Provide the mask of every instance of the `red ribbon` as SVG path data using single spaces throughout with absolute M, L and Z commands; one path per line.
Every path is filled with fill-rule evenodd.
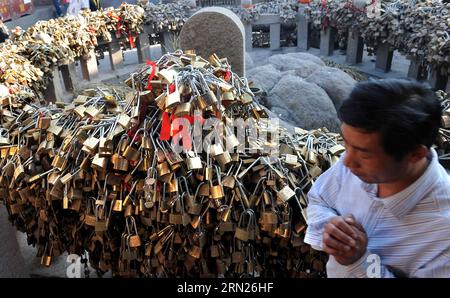
M 121 20 L 120 16 L 116 16 L 116 17 L 118 21 L 117 23 L 116 36 L 119 37 L 121 36 L 120 27 L 121 29 Z
M 160 134 L 160 140 L 165 141 L 170 139 L 171 129 L 171 123 L 170 119 L 169 114 L 168 112 L 163 112 L 162 122 Z
M 147 88 L 146 89 L 150 91 L 152 90 L 151 79 L 152 81 L 155 74 L 156 70 L 157 67 L 156 62 L 148 60 L 146 61 L 146 65 L 148 65 L 152 66 L 152 70 L 148 78 Z
M 173 93 L 174 92 L 175 92 L 176 85 L 174 84 L 176 83 L 173 83 L 169 85 L 169 94 Z
M 130 47 L 132 50 L 135 46 L 134 41 L 132 35 L 129 30 L 127 30 L 129 39 Z
M 231 71 L 227 70 L 224 76 L 224 80 L 226 81 L 230 81 L 228 80 L 230 79 L 232 74 Z

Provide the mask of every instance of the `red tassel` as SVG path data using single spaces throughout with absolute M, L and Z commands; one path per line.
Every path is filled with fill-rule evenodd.
M 157 64 L 156 66 L 156 62 L 148 60 L 146 60 L 146 65 L 150 65 L 152 66 L 152 70 L 151 73 L 148 78 L 147 89 L 147 90 L 152 91 L 151 80 L 153 80 L 156 70 Z

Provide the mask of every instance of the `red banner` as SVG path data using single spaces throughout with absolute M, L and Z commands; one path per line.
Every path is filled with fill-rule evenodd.
M 4 21 L 9 20 L 12 18 L 10 4 L 10 0 L 0 0 L 0 14 L 2 18 Z
M 2 17 L 4 21 L 14 19 L 16 19 L 20 17 L 28 14 L 32 14 L 34 11 L 34 6 L 32 2 L 32 0 L 0 0 L 0 14 Z

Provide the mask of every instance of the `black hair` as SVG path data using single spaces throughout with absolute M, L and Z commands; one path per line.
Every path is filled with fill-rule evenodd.
M 375 80 L 358 83 L 338 111 L 338 116 L 341 121 L 349 125 L 371 132 L 379 132 L 381 136 L 381 144 L 385 152 L 393 157 L 398 161 L 402 160 L 405 155 L 413 151 L 420 145 L 430 148 L 437 138 L 440 125 L 441 109 L 440 104 L 434 92 L 426 86 L 414 81 L 395 79 L 386 79 L 384 80 Z

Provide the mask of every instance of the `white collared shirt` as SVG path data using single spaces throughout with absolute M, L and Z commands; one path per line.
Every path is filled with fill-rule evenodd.
M 307 210 L 308 220 L 308 227 L 306 232 L 305 241 L 317 250 L 322 250 L 322 240 L 323 226 L 332 217 L 353 214 L 356 220 L 362 224 L 368 236 L 368 244 L 366 254 L 353 264 L 346 266 L 340 265 L 331 255 L 327 265 L 327 277 L 394 277 L 393 273 L 394 269 L 399 270 L 410 277 L 450 277 L 450 178 L 445 169 L 439 164 L 436 151 L 431 148 L 431 161 L 423 175 L 407 188 L 396 194 L 382 199 L 377 197 L 377 184 L 367 184 L 362 181 L 343 165 L 343 155 L 338 163 L 321 175 L 308 193 L 309 203 Z

